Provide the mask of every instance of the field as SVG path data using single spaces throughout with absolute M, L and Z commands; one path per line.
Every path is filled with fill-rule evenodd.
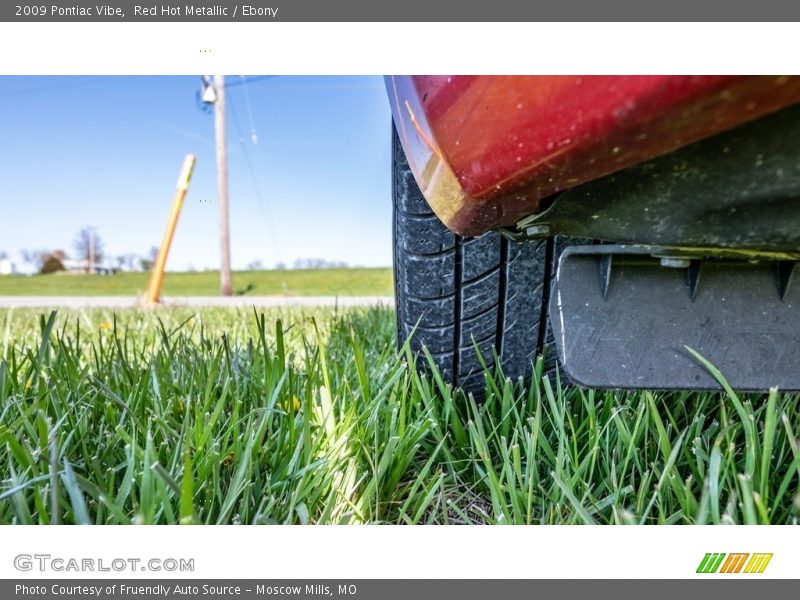
M 527 383 L 488 376 L 486 397 L 481 404 L 444 384 L 438 374 L 420 376 L 408 365 L 416 358 L 394 347 L 393 313 L 388 309 L 255 311 L 224 309 L 175 309 L 160 311 L 74 311 L 48 315 L 30 311 L 0 312 L 0 523 L 796 523 L 800 512 L 798 489 L 800 414 L 797 395 L 755 395 L 584 391 L 559 385 L 558 376 L 537 374 Z
M 390 268 L 354 268 L 348 269 L 244 271 L 233 273 L 234 294 L 255 296 L 276 295 L 355 296 L 364 295 L 393 296 L 392 275 Z M 29 277 L 0 277 L 0 296 L 50 296 L 54 295 L 75 296 L 138 296 L 143 294 L 148 284 L 149 273 L 122 272 L 112 276 L 79 275 L 65 274 L 38 275 Z M 219 272 L 215 271 L 167 273 L 164 281 L 163 296 L 214 296 L 219 294 Z

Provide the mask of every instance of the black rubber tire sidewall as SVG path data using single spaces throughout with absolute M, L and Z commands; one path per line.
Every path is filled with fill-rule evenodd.
M 469 392 L 480 393 L 485 387 L 484 373 L 479 356 L 492 369 L 497 355 L 504 375 L 513 379 L 530 377 L 536 357 L 548 340 L 547 307 L 554 257 L 554 240 L 514 242 L 493 231 L 476 238 L 464 238 L 449 231 L 430 209 L 411 172 L 397 134 L 393 127 L 392 160 L 394 267 L 398 338 L 399 346 L 409 339 L 412 351 L 419 352 L 426 346 L 447 381 Z M 417 360 L 418 366 L 425 368 L 425 360 Z

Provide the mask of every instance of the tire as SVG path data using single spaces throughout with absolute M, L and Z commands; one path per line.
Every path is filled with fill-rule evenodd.
M 393 130 L 394 265 L 398 347 L 409 341 L 412 351 L 419 353 L 426 346 L 446 381 L 478 395 L 485 389 L 484 373 L 478 354 L 493 369 L 495 351 L 504 375 L 513 379 L 530 377 L 537 354 L 541 352 L 549 334 L 547 323 L 547 307 L 553 267 L 554 243 L 552 239 L 519 243 L 513 242 L 494 231 L 475 238 L 464 238 L 449 231 L 431 211 L 410 170 L 397 133 Z M 416 360 L 419 367 L 425 369 L 428 361 Z

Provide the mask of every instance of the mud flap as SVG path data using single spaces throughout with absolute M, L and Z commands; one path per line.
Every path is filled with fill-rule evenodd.
M 761 391 L 775 386 L 783 390 L 800 390 L 800 281 L 792 282 L 795 272 L 800 280 L 800 269 L 795 262 L 774 261 L 692 260 L 684 258 L 654 257 L 646 246 L 571 246 L 561 255 L 550 301 L 550 317 L 560 361 L 570 379 L 582 386 L 627 389 L 717 389 L 721 387 L 710 373 L 687 349 L 691 348 L 717 367 L 735 390 Z

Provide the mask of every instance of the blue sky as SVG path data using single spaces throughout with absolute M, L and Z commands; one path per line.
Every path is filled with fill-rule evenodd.
M 0 249 L 9 253 L 19 269 L 23 267 L 20 249 L 72 249 L 74 237 L 83 226 L 94 226 L 105 243 L 107 256 L 133 252 L 144 255 L 160 242 L 181 162 L 186 152 L 196 153 L 198 162 L 167 265 L 170 270 L 217 268 L 219 263 L 218 224 L 212 115 L 198 109 L 199 76 L 173 77 L 0 77 Z M 299 258 L 320 258 L 377 267 L 391 264 L 390 111 L 381 77 L 299 77 L 243 78 L 228 75 L 228 105 L 228 131 L 232 260 L 235 270 L 259 259 L 269 268 L 280 260 L 290 266 Z M 251 177 L 245 157 L 249 156 L 255 177 Z

